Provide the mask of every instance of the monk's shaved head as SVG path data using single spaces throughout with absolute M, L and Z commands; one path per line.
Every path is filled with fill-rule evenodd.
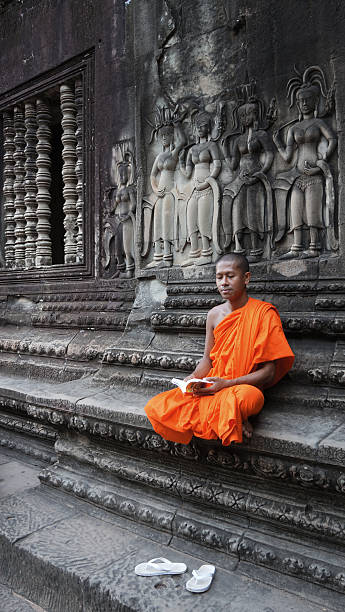
M 239 268 L 240 268 L 243 273 L 244 274 L 249 271 L 249 263 L 247 259 L 244 255 L 237 253 L 228 253 L 223 255 L 222 255 L 218 258 L 216 262 L 216 266 L 221 262 L 229 262 L 233 263 Z

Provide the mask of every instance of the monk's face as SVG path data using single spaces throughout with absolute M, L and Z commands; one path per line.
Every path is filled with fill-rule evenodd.
M 244 273 L 240 267 L 235 262 L 224 260 L 218 263 L 216 267 L 216 283 L 219 292 L 223 298 L 232 302 L 237 301 L 246 296 L 246 288 L 249 282 L 250 276 L 249 272 Z

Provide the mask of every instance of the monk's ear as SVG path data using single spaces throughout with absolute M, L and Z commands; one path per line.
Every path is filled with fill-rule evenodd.
M 245 272 L 244 276 L 245 280 L 245 284 L 248 285 L 250 280 L 251 274 L 249 271 L 247 272 Z

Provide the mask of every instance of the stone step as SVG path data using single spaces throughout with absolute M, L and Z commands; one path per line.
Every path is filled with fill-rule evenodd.
M 10 589 L 4 585 L 0 584 L 0 598 L 1 612 L 46 612 L 44 609 L 23 597 L 14 592 Z
M 343 579 L 345 532 L 345 514 L 343 506 L 345 487 L 344 461 L 345 455 L 345 415 L 340 409 L 326 410 L 316 407 L 307 411 L 304 405 L 280 405 L 270 401 L 256 420 L 254 436 L 250 442 L 226 449 L 217 441 L 194 440 L 187 446 L 167 442 L 153 432 L 143 410 L 149 394 L 109 385 L 99 386 L 92 377 L 53 384 L 46 381 L 33 381 L 3 373 L 0 378 L 1 418 L 7 429 L 2 429 L 0 439 L 27 439 L 32 426 L 34 444 L 46 444 L 52 431 L 58 437 L 55 447 L 59 461 L 42 472 L 41 478 L 44 483 L 92 503 L 140 526 L 223 555 L 228 559 L 233 555 L 242 563 L 251 563 L 293 577 L 296 573 L 305 580 L 345 593 Z M 271 541 L 270 547 L 258 547 L 261 533 L 264 541 Z
M 287 496 L 279 498 L 267 493 L 262 494 L 258 489 L 249 490 L 235 485 L 228 486 L 223 482 L 216 482 L 184 473 L 176 475 L 176 470 L 151 465 L 142 458 L 135 461 L 129 457 L 123 457 L 103 451 L 99 456 L 104 472 L 96 469 L 94 462 L 91 470 L 86 469 L 87 460 L 92 461 L 95 457 L 95 449 L 88 444 L 83 457 L 84 464 L 72 460 L 60 451 L 68 452 L 67 444 L 60 442 L 57 446 L 59 462 L 41 473 L 41 480 L 61 491 L 71 493 L 78 497 L 109 510 L 117 515 L 184 541 L 191 545 L 195 544 L 227 556 L 232 564 L 236 559 L 259 565 L 290 576 L 298 575 L 302 579 L 345 593 L 345 575 L 343 571 L 345 564 L 345 516 L 341 509 L 332 513 L 323 513 L 321 508 Z M 74 459 L 84 451 L 79 448 L 74 454 Z M 70 450 L 76 447 L 75 441 L 70 441 Z
M 129 428 L 123 431 L 123 441 L 126 442 L 126 435 L 134 437 L 131 444 L 140 446 L 142 438 L 147 433 L 152 433 L 152 428 L 144 412 L 144 406 L 153 393 L 151 389 L 140 388 L 134 391 L 107 381 L 101 384 L 90 376 L 76 380 L 63 382 L 30 380 L 25 376 L 11 375 L 7 373 L 0 373 L 0 411 L 4 414 L 10 414 L 14 419 L 16 414 L 43 424 L 92 434 L 93 429 L 97 428 L 100 437 L 116 440 L 116 427 Z M 254 421 L 254 435 L 252 441 L 234 448 L 257 452 L 276 453 L 280 455 L 342 467 L 345 460 L 345 416 L 342 405 L 325 408 L 323 404 L 318 407 L 314 403 L 309 411 L 304 403 L 314 391 L 308 393 L 303 402 L 301 398 L 299 403 L 276 401 L 270 398 L 263 410 Z M 318 398 L 322 400 L 323 390 L 318 389 Z M 225 450 L 215 443 L 214 448 L 220 451 Z M 162 441 L 160 450 L 168 446 Z M 134 432 L 139 429 L 141 433 L 141 437 Z
M 343 612 L 343 596 L 327 589 L 306 583 L 294 577 L 287 577 L 278 585 L 275 571 L 259 566 L 257 576 L 246 562 L 191 544 L 186 545 L 185 541 L 112 515 L 82 501 L 38 487 L 2 498 L 0 505 L 0 541 L 2 552 L 0 563 L 0 580 L 17 593 L 51 612 L 114 612 L 120 610 L 131 612 L 176 612 L 180 610 L 205 612 L 211 609 L 221 612 L 231 609 L 240 612 L 251 609 L 255 601 L 255 612 Z M 184 575 L 146 578 L 135 576 L 134 571 L 135 564 L 159 556 L 186 563 L 188 570 Z M 186 580 L 191 576 L 191 570 L 205 563 L 214 563 L 217 569 L 211 589 L 202 595 L 193 595 L 185 589 Z M 33 608 L 24 608 L 25 612 Z

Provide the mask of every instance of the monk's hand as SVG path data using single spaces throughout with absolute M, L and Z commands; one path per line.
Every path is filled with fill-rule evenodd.
M 218 377 L 207 377 L 203 380 L 208 381 L 214 383 L 210 386 L 208 385 L 204 387 L 201 382 L 201 386 L 193 389 L 193 394 L 200 396 L 208 395 L 212 395 L 221 390 L 229 386 L 229 381 L 225 379 Z
M 193 378 L 195 378 L 195 374 L 193 373 L 191 373 L 191 374 L 187 376 L 182 380 L 186 381 L 191 380 Z

